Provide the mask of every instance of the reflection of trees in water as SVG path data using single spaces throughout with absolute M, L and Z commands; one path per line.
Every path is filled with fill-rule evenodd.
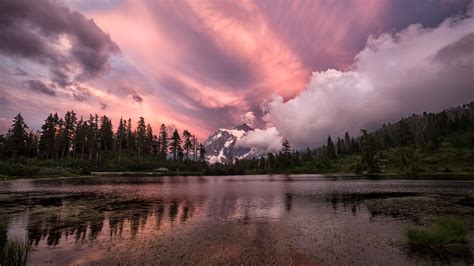
M 360 204 L 363 199 L 365 199 L 362 195 L 358 194 L 350 193 L 333 193 L 326 195 L 326 202 L 331 204 L 335 212 L 336 210 L 337 212 L 338 207 L 342 206 L 343 210 L 348 210 L 350 209 L 353 214 L 356 215 L 358 210 L 360 209 Z
M 76 242 L 92 240 L 97 239 L 102 232 L 105 223 L 108 219 L 109 231 L 109 237 L 118 236 L 122 237 L 127 228 L 126 224 L 129 223 L 130 235 L 133 239 L 140 232 L 146 230 L 148 225 L 154 222 L 155 224 L 154 230 L 159 230 L 162 224 L 166 222 L 164 214 L 168 214 L 168 222 L 174 224 L 179 213 L 181 223 L 185 223 L 192 216 L 194 208 L 190 201 L 174 199 L 168 202 L 163 200 L 143 201 L 142 200 L 116 201 L 111 200 L 102 202 L 92 201 L 85 201 L 86 205 L 89 203 L 94 203 L 94 205 L 88 206 L 76 206 L 84 202 L 79 201 L 75 202 L 65 200 L 60 204 L 61 208 L 53 208 L 47 207 L 35 211 L 35 207 L 29 216 L 26 230 L 30 242 L 38 245 L 42 240 L 49 246 L 59 245 L 62 238 L 69 239 L 72 235 Z M 6 240 L 6 225 L 4 229 L 0 224 L 0 246 L 2 243 L 3 235 Z
M 290 211 L 293 205 L 293 194 L 291 193 L 286 193 L 285 202 L 286 211 Z

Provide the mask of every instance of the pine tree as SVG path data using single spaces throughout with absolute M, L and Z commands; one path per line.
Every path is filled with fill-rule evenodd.
M 345 132 L 344 141 L 345 149 L 344 149 L 346 154 L 351 154 L 353 152 L 352 149 L 351 140 L 348 132 Z
M 150 155 L 153 155 L 154 137 L 152 128 L 150 124 L 147 124 L 146 130 L 145 141 L 145 152 Z
M 377 150 L 375 139 L 365 130 L 360 130 L 362 131 L 362 135 L 360 139 L 361 159 L 361 164 L 366 167 L 369 173 L 374 173 L 379 172 L 379 170 L 377 162 L 375 157 L 376 155 Z
M 206 160 L 206 150 L 203 144 L 201 142 L 199 150 L 199 159 L 201 162 L 205 162 Z
M 80 160 L 84 159 L 84 156 L 87 143 L 88 126 L 87 122 L 85 122 L 81 116 L 80 120 L 78 122 L 76 129 L 75 139 L 74 142 L 75 152 L 76 154 L 80 153 Z
M 100 122 L 99 137 L 100 147 L 102 151 L 108 151 L 112 150 L 113 146 L 113 135 L 114 137 L 113 130 L 112 122 L 107 116 L 103 116 L 100 118 Z
M 120 120 L 116 135 L 117 144 L 118 148 L 118 160 L 120 164 L 122 161 L 122 149 L 123 149 L 125 144 L 126 144 L 127 131 L 126 125 L 126 121 L 123 120 L 121 116 Z
M 135 149 L 135 137 L 132 131 L 132 122 L 130 118 L 129 117 L 126 127 L 126 144 L 127 150 L 129 150 L 131 151 Z
M 337 155 L 340 155 L 344 153 L 344 142 L 345 141 L 341 140 L 342 139 L 338 137 L 337 143 L 336 146 L 337 151 Z
M 285 138 L 283 138 L 282 142 L 282 146 L 281 150 L 282 154 L 284 154 L 286 156 L 290 155 L 291 151 L 291 147 L 288 140 Z
M 160 157 L 164 160 L 165 160 L 167 156 L 168 146 L 168 136 L 166 127 L 163 123 L 160 128 L 159 139 L 158 138 L 159 144 L 159 151 Z
M 99 148 L 100 148 L 99 144 L 98 119 L 98 114 L 94 115 L 90 114 L 88 122 L 87 120 L 87 132 L 86 136 L 87 142 L 87 147 L 89 160 L 93 160 L 94 154 L 95 156 L 95 161 L 98 162 L 99 158 Z
M 39 141 L 39 157 L 43 159 L 53 159 L 54 155 L 54 151 L 56 132 L 56 126 L 55 128 L 56 122 L 52 113 L 46 119 L 44 123 L 41 127 L 41 135 Z
M 184 130 L 183 132 L 184 142 L 183 147 L 185 151 L 186 160 L 189 160 L 189 151 L 193 149 L 192 135 L 188 130 Z
M 71 146 L 74 138 L 76 128 L 77 120 L 76 115 L 74 111 L 69 111 L 65 113 L 64 120 L 63 119 L 61 134 L 60 138 L 61 148 L 61 159 L 63 159 L 66 155 L 70 157 Z
M 28 134 L 25 130 L 29 128 L 25 123 L 21 113 L 20 113 L 13 119 L 13 123 L 6 136 L 7 150 L 15 161 L 16 162 L 20 156 L 27 154 L 27 148 Z
M 138 155 L 140 159 L 142 158 L 144 149 L 146 144 L 146 127 L 145 122 L 143 117 L 139 117 L 139 120 L 137 126 L 135 139 L 136 141 L 136 146 L 138 151 Z
M 335 159 L 336 157 L 336 152 L 334 144 L 331 138 L 331 136 L 328 136 L 327 142 L 327 146 L 326 149 L 327 149 L 326 153 L 329 159 Z
M 178 157 L 178 153 L 181 148 L 181 139 L 179 134 L 177 130 L 175 129 L 172 136 L 170 147 L 171 151 L 173 155 L 173 159 L 176 160 Z

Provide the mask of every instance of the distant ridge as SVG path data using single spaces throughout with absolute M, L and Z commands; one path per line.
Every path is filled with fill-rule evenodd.
M 242 130 L 247 132 L 248 131 L 253 131 L 254 129 L 250 127 L 250 126 L 245 123 L 242 124 L 238 126 L 234 127 L 234 129 L 238 130 Z

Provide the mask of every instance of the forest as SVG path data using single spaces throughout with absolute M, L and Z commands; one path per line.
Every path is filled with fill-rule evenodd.
M 88 119 L 78 118 L 74 111 L 69 111 L 62 117 L 51 113 L 45 120 L 40 131 L 31 131 L 20 113 L 16 116 L 7 134 L 0 136 L 0 174 L 4 177 L 89 175 L 94 172 L 153 172 L 160 168 L 168 170 L 165 174 L 196 175 L 269 174 L 302 173 L 330 173 L 375 175 L 380 174 L 394 174 L 398 175 L 430 173 L 446 173 L 469 174 L 474 172 L 474 102 L 473 102 L 434 113 L 413 114 L 395 123 L 384 124 L 379 129 L 372 131 L 361 129 L 360 135 L 355 137 L 346 132 L 344 136 L 335 137 L 327 136 L 326 145 L 316 148 L 309 147 L 304 150 L 293 149 L 287 139 L 283 138 L 281 150 L 276 153 L 269 153 L 261 158 L 243 159 L 234 158 L 233 163 L 209 165 L 206 161 L 206 152 L 204 147 L 190 131 L 185 130 L 180 134 L 178 130 L 161 125 L 157 135 L 152 128 L 142 116 L 134 126 L 131 119 L 120 119 L 115 133 L 111 119 L 106 116 L 90 115 Z

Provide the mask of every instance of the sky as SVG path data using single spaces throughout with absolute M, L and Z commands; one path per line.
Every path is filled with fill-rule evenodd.
M 235 126 L 245 121 L 258 129 L 239 144 L 276 148 L 284 136 L 296 147 L 315 146 L 329 135 L 342 135 L 346 130 L 356 135 L 360 128 L 372 128 L 415 112 L 434 111 L 474 100 L 474 44 L 474 5 L 467 0 L 354 0 L 337 1 L 325 0 L 288 1 L 278 0 L 233 1 L 215 0 L 158 0 L 1 0 L 0 5 L 0 134 L 7 130 L 14 115 L 21 111 L 31 129 L 38 129 L 49 113 L 71 110 L 86 117 L 91 113 L 110 116 L 116 126 L 120 117 L 131 118 L 135 123 L 141 115 L 157 130 L 161 123 L 192 131 L 203 141 L 218 128 Z

